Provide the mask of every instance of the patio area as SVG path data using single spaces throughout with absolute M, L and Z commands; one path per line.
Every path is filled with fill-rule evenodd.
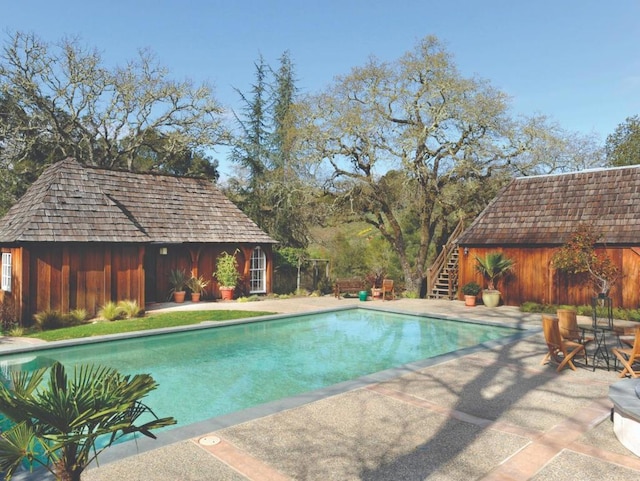
M 608 398 L 608 387 L 619 380 L 615 371 L 579 367 L 576 372 L 567 369 L 557 374 L 554 365 L 539 366 L 546 351 L 538 314 L 522 314 L 517 308 L 504 306 L 492 310 L 481 306 L 469 308 L 459 301 L 404 299 L 385 302 L 366 302 L 366 306 L 422 314 L 514 324 L 536 330 L 535 334 L 512 343 L 476 351 L 466 355 L 451 355 L 440 363 L 390 379 L 328 389 L 322 397 L 279 402 L 205 423 L 189 426 L 190 439 L 177 441 L 162 432 L 157 441 L 141 440 L 136 455 L 130 446 L 116 446 L 106 451 L 98 468 L 89 469 L 83 476 L 84 481 L 128 480 L 137 481 L 179 480 L 183 481 L 386 480 L 564 480 L 568 479 L 629 481 L 640 479 L 640 460 L 617 441 L 609 418 L 612 404 Z M 241 303 L 210 303 L 151 306 L 152 310 L 177 309 L 243 309 L 288 313 L 327 309 L 361 302 L 356 299 L 325 297 Z

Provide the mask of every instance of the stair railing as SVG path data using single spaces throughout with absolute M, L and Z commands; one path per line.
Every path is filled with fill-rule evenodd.
M 431 294 L 441 272 L 444 269 L 453 250 L 457 248 L 457 244 L 453 242 L 462 232 L 464 228 L 463 220 L 461 220 L 452 233 L 441 251 L 432 264 L 427 270 L 427 290 L 426 288 L 427 297 Z M 450 280 L 449 287 L 449 297 L 451 298 L 453 294 L 453 286 Z

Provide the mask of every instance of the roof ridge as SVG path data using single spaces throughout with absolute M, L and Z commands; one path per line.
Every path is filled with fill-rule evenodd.
M 544 174 L 539 174 L 527 176 L 523 176 L 515 177 L 514 180 L 519 180 L 537 178 L 560 177 L 560 176 L 577 175 L 592 173 L 597 172 L 603 172 L 619 170 L 630 169 L 640 169 L 640 164 L 636 164 L 632 165 L 623 166 L 607 167 L 597 167 L 589 168 L 581 170 L 566 172 L 559 172 Z

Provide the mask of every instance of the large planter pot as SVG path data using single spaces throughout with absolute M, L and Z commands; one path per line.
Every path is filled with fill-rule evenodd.
M 372 288 L 372 296 L 374 299 L 378 299 L 382 298 L 382 289 L 380 288 Z
M 186 291 L 178 291 L 174 292 L 174 302 L 179 303 L 183 303 L 185 299 L 186 293 Z
M 470 306 L 468 307 L 476 306 L 477 298 L 477 296 L 473 295 L 465 295 L 464 298 L 465 302 L 465 306 Z
M 194 302 L 199 302 L 201 297 L 201 293 L 192 292 L 191 297 L 191 301 Z
M 500 295 L 501 297 L 500 291 L 494 290 L 489 290 L 487 289 L 482 292 L 482 298 L 483 302 L 486 307 L 497 307 L 500 302 Z
M 232 300 L 233 298 L 234 288 L 232 287 L 220 287 L 220 291 L 222 300 Z

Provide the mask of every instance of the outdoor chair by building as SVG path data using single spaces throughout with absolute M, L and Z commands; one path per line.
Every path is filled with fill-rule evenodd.
M 584 345 L 570 340 L 564 340 L 560 332 L 558 318 L 543 314 L 542 319 L 543 331 L 548 349 L 547 353 L 541 362 L 541 366 L 551 361 L 558 363 L 557 371 L 560 372 L 567 364 L 574 372 L 576 368 L 572 360 L 579 353 L 584 354 L 585 364 L 588 362 Z
M 584 331 L 579 328 L 577 321 L 577 315 L 576 311 L 569 309 L 558 309 L 556 313 L 559 323 L 559 327 L 560 333 L 563 339 L 576 342 L 585 345 L 588 343 L 593 341 L 593 338 L 583 336 Z
M 640 367 L 638 371 L 633 370 L 633 364 L 636 362 L 640 362 L 640 327 L 637 327 L 635 334 L 635 339 L 632 347 L 628 348 L 613 348 L 611 351 L 622 364 L 623 368 L 619 376 L 624 378 L 627 374 L 634 378 L 640 377 Z
M 394 281 L 391 279 L 383 279 L 382 284 L 382 299 L 384 302 L 386 295 L 390 295 L 392 300 L 395 299 Z

